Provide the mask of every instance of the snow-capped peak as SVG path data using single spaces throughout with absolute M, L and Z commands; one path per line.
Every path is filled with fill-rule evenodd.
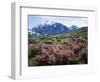
M 79 28 L 78 26 L 74 25 L 73 25 L 69 27 L 71 31 L 72 30 L 75 30 Z
M 52 21 L 46 21 L 41 25 L 52 25 L 56 23 Z

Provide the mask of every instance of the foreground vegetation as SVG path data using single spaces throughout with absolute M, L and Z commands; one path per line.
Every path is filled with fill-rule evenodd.
M 58 35 L 48 36 L 33 36 L 29 34 L 28 45 L 28 65 L 31 66 L 37 66 L 54 65 L 62 65 L 79 64 L 87 64 L 88 62 L 88 52 L 87 54 L 88 50 L 87 48 L 88 43 L 87 32 L 87 27 L 83 27 L 75 31 L 71 32 Z

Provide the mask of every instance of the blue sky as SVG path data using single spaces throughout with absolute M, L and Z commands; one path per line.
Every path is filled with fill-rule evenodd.
M 51 23 L 55 22 L 62 23 L 62 24 L 67 26 L 70 27 L 72 25 L 76 25 L 80 27 L 87 26 L 88 26 L 88 18 L 86 17 L 69 17 L 65 16 L 67 17 L 55 16 L 35 16 L 32 15 L 28 16 L 28 18 L 29 25 L 28 25 L 30 30 L 32 28 L 35 26 L 40 25 L 38 24 Z

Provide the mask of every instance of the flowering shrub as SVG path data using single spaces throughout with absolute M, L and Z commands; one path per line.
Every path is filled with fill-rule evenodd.
M 82 37 L 74 38 L 76 37 L 68 37 L 70 38 L 66 38 L 62 44 L 36 44 L 38 45 L 34 44 L 29 44 L 29 53 L 28 51 L 29 55 L 29 65 L 31 66 L 35 65 L 33 66 L 49 65 L 58 65 L 73 64 L 87 64 L 87 39 Z

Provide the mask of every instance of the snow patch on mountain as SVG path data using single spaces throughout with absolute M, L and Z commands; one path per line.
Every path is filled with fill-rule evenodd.
M 73 25 L 69 27 L 66 26 L 61 23 L 54 22 L 48 21 L 47 21 L 42 24 L 35 26 L 30 30 L 32 31 L 28 30 L 31 32 L 33 33 L 31 34 L 42 35 L 46 35 L 44 36 L 51 35 L 55 35 L 60 33 L 61 34 L 67 32 L 73 31 L 78 29 L 79 27 L 75 25 Z

